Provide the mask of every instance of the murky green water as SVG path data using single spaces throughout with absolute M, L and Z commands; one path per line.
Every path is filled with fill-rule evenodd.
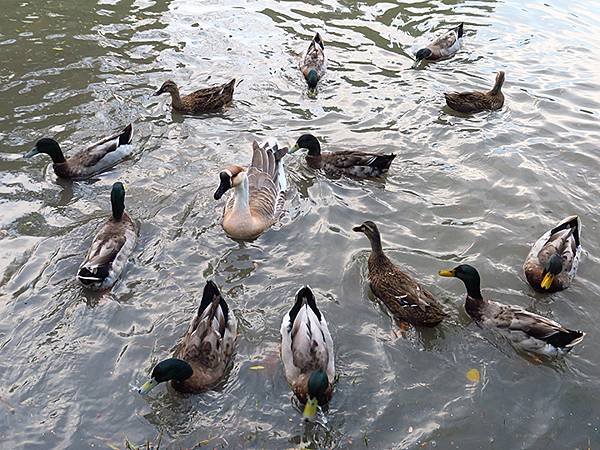
M 0 448 L 106 448 L 130 440 L 141 443 L 163 431 L 163 444 L 175 448 L 293 448 L 304 438 L 327 448 L 581 449 L 600 446 L 599 259 L 598 216 L 600 123 L 599 12 L 597 1 L 435 1 L 406 4 L 325 0 L 309 2 L 175 1 L 23 2 L 5 0 L 0 18 L 0 204 Z M 250 244 L 228 240 L 219 225 L 223 204 L 212 199 L 221 166 L 250 160 L 251 139 L 273 137 L 289 145 L 306 130 L 323 137 L 327 149 L 357 148 L 398 153 L 388 178 L 380 181 L 328 180 L 308 169 L 299 154 L 286 159 L 291 191 L 282 224 Z M 147 399 L 134 391 L 158 360 L 169 356 L 197 306 L 205 281 L 209 276 L 222 286 L 240 322 L 241 335 L 234 369 L 221 391 L 183 397 L 160 387 Z M 329 416 L 329 430 L 306 430 L 292 404 L 278 355 L 280 321 L 298 288 L 306 282 L 314 288 L 333 334 L 339 378 Z M 501 301 L 518 304 L 588 332 L 586 339 L 563 364 L 534 365 L 470 322 L 462 307 L 463 286 L 435 276 L 438 269 L 465 260 L 479 268 L 486 292 Z M 435 330 L 411 330 L 405 339 L 365 286 L 367 240 L 350 229 L 367 218 L 379 222 L 388 254 L 418 275 L 451 311 L 451 319 Z M 121 282 L 107 295 L 85 293 L 73 278 L 100 220 L 108 213 L 108 190 L 116 179 L 126 183 L 128 209 L 141 225 L 140 241 Z M 45 134 L 79 147 L 131 121 L 135 124 L 136 157 L 91 182 L 58 183 L 47 173 L 48 159 L 21 160 L 20 156 Z M 558 220 L 572 213 L 581 214 L 586 255 L 570 290 L 551 296 L 536 295 L 525 283 L 520 267 L 534 239 Z M 168 77 L 186 89 L 242 77 L 233 106 L 221 114 L 200 118 L 172 116 L 166 99 L 149 96 Z M 507 71 L 503 111 L 466 118 L 450 114 L 443 105 L 443 91 L 490 86 L 497 69 Z M 465 46 L 454 59 L 412 71 L 411 51 L 433 31 L 465 21 Z M 330 68 L 317 99 L 307 97 L 296 60 L 316 30 L 323 32 Z M 481 371 L 481 382 L 473 386 L 464 375 L 471 367 Z

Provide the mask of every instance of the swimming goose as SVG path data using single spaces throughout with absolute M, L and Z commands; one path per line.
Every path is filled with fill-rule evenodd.
M 112 216 L 100 227 L 84 260 L 79 269 L 77 278 L 84 287 L 94 290 L 103 290 L 111 288 L 115 283 L 123 270 L 135 246 L 137 235 L 135 224 L 124 210 L 125 189 L 122 183 L 116 181 L 112 188 L 111 194 Z
M 82 180 L 98 174 L 111 168 L 129 156 L 134 151 L 131 144 L 133 133 L 132 124 L 128 124 L 121 132 L 112 135 L 78 152 L 67 158 L 63 155 L 61 148 L 55 140 L 48 138 L 40 139 L 32 150 L 22 157 L 28 158 L 41 153 L 48 154 L 52 159 L 54 172 L 60 178 L 75 180 Z
M 585 333 L 565 328 L 559 323 L 523 309 L 519 306 L 502 304 L 483 297 L 480 291 L 480 277 L 476 269 L 469 265 L 460 265 L 450 270 L 440 270 L 439 275 L 446 277 L 455 277 L 463 281 L 467 290 L 465 309 L 469 316 L 479 324 L 496 331 L 507 338 L 516 349 L 548 357 L 562 356 L 569 352 L 572 348 L 583 340 Z
M 233 194 L 225 206 L 222 225 L 227 235 L 235 239 L 250 240 L 256 238 L 274 224 L 283 211 L 287 186 L 282 159 L 287 152 L 287 148 L 278 148 L 277 144 L 271 147 L 267 143 L 261 148 L 255 140 L 253 146 L 253 155 L 251 165 L 247 169 L 237 165 L 231 166 L 220 173 L 220 184 L 214 195 L 215 200 L 219 200 L 227 190 L 233 189 Z
M 300 149 L 308 149 L 306 160 L 310 168 L 317 169 L 322 169 L 328 176 L 335 177 L 339 177 L 343 175 L 358 177 L 374 177 L 379 176 L 387 172 L 396 155 L 394 154 L 385 154 L 369 153 L 356 150 L 351 150 L 332 152 L 321 152 L 320 144 L 317 138 L 311 134 L 303 134 L 289 152 L 291 153 Z
M 451 57 L 461 48 L 463 39 L 463 25 L 462 23 L 450 30 L 430 43 L 425 48 L 419 49 L 415 55 L 417 64 L 422 60 L 434 61 Z
M 576 274 L 582 251 L 580 241 L 580 222 L 578 216 L 569 216 L 556 226 L 542 235 L 534 244 L 525 261 L 523 269 L 528 282 L 534 289 L 544 292 L 556 292 L 568 288 Z
M 370 241 L 372 250 L 368 260 L 368 276 L 371 289 L 375 295 L 384 303 L 397 321 L 418 325 L 430 327 L 437 325 L 446 317 L 446 313 L 433 295 L 410 276 L 403 271 L 386 256 L 382 248 L 380 235 L 377 225 L 371 221 L 366 221 L 361 225 L 353 228 L 353 231 L 364 233 Z
M 161 361 L 153 369 L 151 378 L 137 391 L 142 394 L 147 394 L 160 383 L 170 381 L 173 388 L 179 392 L 190 393 L 198 393 L 215 387 L 225 376 L 230 368 L 237 341 L 237 320 L 225 301 L 215 283 L 207 280 L 199 308 L 193 318 L 187 331 L 175 352 L 175 357 Z
M 326 68 L 326 60 L 324 52 L 324 45 L 319 33 L 317 32 L 307 50 L 301 59 L 300 64 L 300 68 L 308 85 L 310 91 L 314 92 L 320 79 L 324 76 Z
M 286 378 L 298 400 L 305 405 L 303 417 L 309 420 L 316 416 L 319 405 L 324 406 L 329 402 L 332 396 L 335 373 L 334 353 L 333 342 L 325 318 L 317 307 L 314 295 L 309 287 L 304 287 L 297 292 L 295 302 L 290 311 L 284 316 L 281 327 L 281 354 Z
M 236 80 L 232 79 L 229 83 L 213 86 L 195 91 L 182 97 L 180 95 L 179 88 L 173 81 L 169 80 L 165 81 L 161 87 L 153 94 L 156 96 L 166 93 L 170 93 L 172 100 L 172 109 L 178 112 L 186 114 L 197 114 L 217 111 L 221 109 L 232 101 Z
M 451 108 L 459 112 L 466 113 L 475 113 L 488 110 L 496 110 L 501 109 L 504 103 L 504 96 L 501 91 L 505 78 L 505 72 L 498 72 L 494 86 L 490 91 L 485 92 L 477 91 L 456 93 L 444 93 L 447 105 Z

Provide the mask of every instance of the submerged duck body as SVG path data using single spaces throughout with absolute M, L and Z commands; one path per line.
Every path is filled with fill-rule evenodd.
M 154 93 L 155 97 L 164 93 L 170 93 L 172 100 L 172 109 L 183 114 L 199 114 L 218 111 L 228 104 L 232 101 L 236 80 L 232 79 L 229 83 L 213 86 L 195 91 L 182 97 L 180 94 L 178 86 L 173 81 L 169 80 L 165 81 L 159 90 Z
M 300 68 L 310 90 L 315 90 L 319 81 L 324 76 L 326 69 L 326 59 L 324 51 L 324 44 L 319 33 L 316 33 L 307 50 L 300 60 Z
M 572 348 L 583 340 L 585 333 L 567 328 L 556 322 L 515 305 L 507 305 L 482 297 L 480 290 L 480 278 L 476 269 L 469 265 L 460 265 L 453 269 L 439 271 L 441 276 L 458 278 L 462 280 L 467 290 L 465 306 L 466 311 L 471 318 L 481 325 L 494 330 L 504 336 L 519 350 L 548 357 L 562 356 L 569 352 Z
M 40 139 L 32 150 L 23 156 L 29 158 L 38 154 L 47 154 L 52 158 L 54 171 L 58 178 L 77 180 L 87 179 L 111 168 L 131 155 L 134 149 L 132 145 L 133 129 L 130 123 L 120 132 L 112 135 L 66 158 L 63 153 L 60 146 L 55 140 L 48 138 Z
M 328 176 L 332 177 L 351 176 L 359 178 L 366 177 L 375 177 L 380 176 L 387 172 L 396 155 L 394 154 L 381 154 L 364 152 L 351 150 L 347 151 L 329 152 L 322 152 L 320 144 L 317 138 L 310 134 L 303 134 L 297 141 L 295 145 L 290 151 L 290 153 L 300 149 L 307 149 L 306 161 L 309 167 L 318 170 L 323 170 Z
M 498 72 L 494 86 L 491 90 L 486 92 L 476 91 L 457 93 L 446 93 L 444 94 L 447 105 L 456 111 L 464 113 L 477 113 L 477 112 L 498 110 L 502 108 L 504 104 L 504 96 L 501 89 L 505 80 L 505 72 Z
M 450 30 L 430 43 L 425 48 L 419 49 L 415 55 L 418 64 L 421 60 L 435 61 L 449 58 L 459 51 L 462 45 L 463 39 L 463 25 L 462 23 Z
M 111 288 L 116 282 L 124 268 L 135 246 L 137 238 L 137 231 L 134 223 L 124 210 L 124 204 L 125 192 L 122 183 L 117 182 L 113 186 L 111 193 L 112 215 L 99 229 L 93 239 L 92 244 L 85 258 L 78 271 L 77 280 L 85 287 L 92 290 L 105 290 Z
M 198 393 L 213 388 L 221 382 L 229 370 L 236 347 L 237 341 L 237 320 L 214 282 L 208 280 L 204 289 L 201 303 L 188 329 L 176 351 L 174 358 L 170 358 L 160 362 L 154 367 L 151 377 L 138 391 L 142 394 L 146 394 L 160 383 L 170 381 L 173 388 L 180 392 L 189 393 Z
M 282 158 L 287 154 L 288 148 L 278 148 L 277 144 L 271 146 L 266 142 L 262 148 L 255 140 L 253 146 L 253 155 L 250 167 L 246 169 L 238 165 L 231 166 L 220 173 L 220 184 L 214 195 L 215 200 L 219 200 L 227 190 L 233 189 L 233 194 L 225 206 L 222 224 L 227 235 L 234 239 L 249 240 L 255 239 L 274 224 L 283 212 L 284 208 L 287 183 L 284 171 Z
M 368 262 L 369 272 L 368 276 L 371 289 L 375 295 L 383 302 L 397 321 L 416 325 L 432 327 L 440 323 L 447 316 L 442 307 L 431 293 L 392 262 L 382 250 L 380 234 L 376 225 L 370 221 L 366 221 L 362 225 L 352 228 L 356 232 L 362 232 L 369 238 L 372 250 Z
M 305 405 L 304 412 L 304 417 L 311 420 L 316 414 L 318 405 L 324 406 L 330 401 L 333 391 L 333 384 L 335 377 L 335 367 L 333 342 L 324 316 L 317 306 L 314 295 L 309 287 L 304 287 L 297 292 L 294 305 L 284 317 L 281 326 L 281 354 L 286 378 L 298 400 Z
M 542 292 L 555 292 L 563 290 L 569 287 L 577 272 L 580 258 L 582 253 L 580 239 L 580 222 L 578 216 L 570 216 L 540 237 L 532 247 L 523 266 L 524 273 L 529 284 L 535 289 Z

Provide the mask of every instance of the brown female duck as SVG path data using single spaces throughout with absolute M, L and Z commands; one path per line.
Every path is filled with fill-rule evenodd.
M 430 327 L 439 324 L 446 315 L 442 307 L 436 300 L 432 294 L 394 264 L 384 253 L 382 249 L 380 234 L 376 225 L 370 221 L 366 221 L 362 225 L 352 228 L 356 232 L 362 232 L 369 238 L 372 250 L 368 260 L 369 280 L 372 291 L 388 308 L 397 321 Z
M 490 110 L 496 110 L 501 109 L 504 103 L 504 96 L 501 89 L 505 79 L 505 75 L 503 71 L 499 71 L 497 75 L 494 87 L 488 92 L 475 91 L 471 92 L 453 93 L 445 93 L 444 95 L 448 106 L 456 111 L 464 113 L 475 113 Z
M 581 254 L 580 233 L 580 222 L 578 216 L 569 216 L 538 239 L 531 249 L 525 261 L 523 268 L 527 280 L 534 289 L 544 292 L 556 292 L 568 288 L 576 274 Z
M 373 177 L 380 176 L 387 172 L 396 155 L 394 154 L 385 154 L 369 153 L 356 150 L 349 150 L 333 152 L 322 152 L 320 144 L 317 138 L 311 134 L 303 134 L 289 152 L 291 153 L 300 149 L 308 149 L 306 160 L 310 168 L 323 170 L 328 176 L 337 177 L 344 175 L 358 177 Z
M 227 373 L 235 350 L 237 339 L 237 320 L 222 297 L 216 284 L 211 281 L 207 281 L 200 306 L 175 354 L 175 358 L 170 358 L 160 362 L 154 367 L 151 377 L 138 391 L 142 394 L 146 394 L 159 384 L 163 382 L 171 381 L 172 386 L 178 391 L 196 393 L 212 388 L 220 382 Z
M 171 80 L 165 81 L 159 90 L 154 93 L 155 97 L 166 92 L 170 94 L 172 99 L 172 109 L 183 114 L 198 114 L 217 111 L 221 109 L 232 101 L 236 80 L 232 79 L 229 83 L 212 86 L 208 88 L 201 89 L 181 97 L 178 86 Z

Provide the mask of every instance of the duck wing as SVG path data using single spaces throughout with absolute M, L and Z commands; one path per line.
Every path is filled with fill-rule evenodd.
M 237 337 L 237 320 L 222 297 L 218 288 L 214 282 L 207 281 L 200 306 L 188 329 L 178 350 L 178 357 L 186 361 L 192 361 L 210 369 L 226 366 L 234 350 Z
M 281 352 L 286 376 L 291 385 L 302 374 L 306 374 L 319 369 L 326 371 L 330 382 L 335 378 L 335 369 L 333 349 L 333 342 L 325 318 L 317 307 L 315 298 L 310 288 L 304 287 L 297 293 L 295 303 L 291 310 L 284 317 L 281 328 L 282 343 Z
M 253 143 L 253 154 L 251 166 L 248 170 L 249 192 L 249 205 L 253 215 L 258 215 L 267 221 L 275 219 L 282 207 L 281 203 L 286 187 L 286 182 L 281 159 L 287 152 L 287 148 L 279 149 L 276 144 L 271 148 L 267 142 L 262 148 L 255 140 Z
M 124 158 L 130 152 L 131 148 L 126 149 L 123 147 L 130 147 L 133 135 L 133 131 L 132 124 L 128 124 L 121 132 L 112 135 L 92 145 L 69 158 L 69 165 L 76 167 L 93 168 L 99 165 L 105 166 L 105 162 L 108 166 L 116 164 L 119 160 Z M 126 151 L 119 151 L 119 149 L 124 150 Z
M 232 100 L 236 81 L 237 80 L 233 79 L 228 83 L 213 86 L 195 91 L 183 97 L 182 98 L 182 103 L 192 110 L 199 110 L 206 111 L 219 109 Z

